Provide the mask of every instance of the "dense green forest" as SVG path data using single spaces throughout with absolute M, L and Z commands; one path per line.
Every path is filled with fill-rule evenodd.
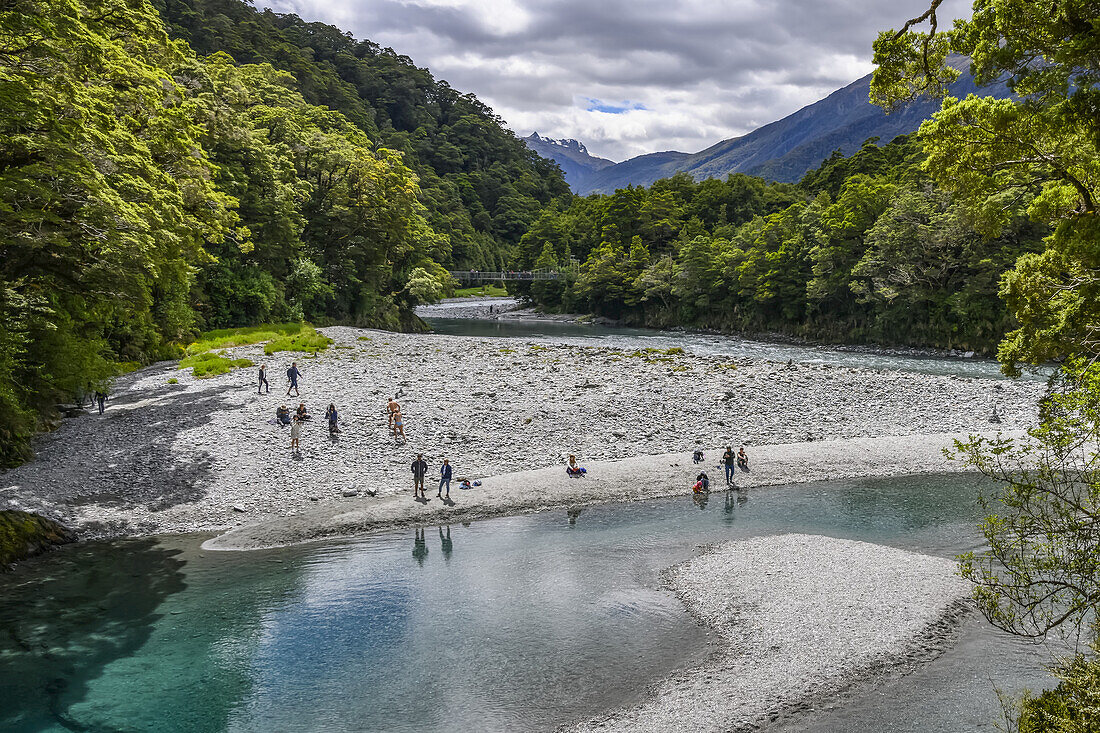
M 266 10 L 259 12 L 242 0 L 153 0 L 166 22 L 170 36 L 184 40 L 201 56 L 223 51 L 242 64 L 267 63 L 294 76 L 294 86 L 308 103 L 336 109 L 373 141 L 404 154 L 403 160 L 417 175 L 428 222 L 443 237 L 445 245 L 433 253 L 439 262 L 463 269 L 500 270 L 511 258 L 513 248 L 547 203 L 570 194 L 559 167 L 533 153 L 475 96 L 458 92 L 407 58 L 367 40 L 358 41 L 336 27 Z
M 151 4 L 145 0 L 15 0 L 0 7 L 0 249 L 0 466 L 26 457 L 29 437 L 60 403 L 105 386 L 122 367 L 178 355 L 178 345 L 199 330 L 276 321 L 342 322 L 391 328 L 417 327 L 412 306 L 439 297 L 451 284 L 445 265 L 502 265 L 545 204 L 569 194 L 558 167 L 534 155 L 474 97 L 460 94 L 391 51 L 355 41 L 335 28 L 256 10 L 236 1 Z
M 992 350 L 1012 323 L 998 292 L 1000 279 L 1022 253 L 1040 250 L 1047 229 L 1015 216 L 992 238 L 976 232 L 969 210 L 920 170 L 924 155 L 915 137 L 901 137 L 880 148 L 873 139 L 848 159 L 836 153 L 797 184 L 773 184 L 740 174 L 695 183 L 685 173 L 654 183 L 650 188 L 630 187 L 609 195 L 594 195 L 548 208 L 520 242 L 521 267 L 560 267 L 576 259 L 579 268 L 563 280 L 523 284 L 523 291 L 545 309 L 588 312 L 648 326 L 684 326 L 760 332 L 779 332 L 820 339 Z

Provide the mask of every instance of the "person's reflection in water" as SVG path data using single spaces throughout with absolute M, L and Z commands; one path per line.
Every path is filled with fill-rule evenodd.
M 705 510 L 709 499 L 709 495 L 704 492 L 698 493 L 693 493 L 693 500 L 699 508 L 701 510 Z
M 733 521 L 734 517 L 733 513 L 735 505 L 734 490 L 728 490 L 725 492 L 724 503 L 724 519 L 727 521 Z
M 583 508 L 570 508 L 566 510 L 570 527 L 575 526 L 577 518 L 580 516 L 583 511 Z
M 438 527 L 441 544 L 442 553 L 445 561 L 449 561 L 453 551 L 453 546 L 450 531 L 450 526 L 446 525 L 446 533 L 444 536 L 444 529 L 442 526 Z
M 422 568 L 429 551 L 426 544 L 425 535 L 425 531 L 423 527 L 419 527 L 415 531 L 414 547 L 412 553 L 413 556 Z
M 746 492 L 742 491 L 737 493 L 737 507 L 743 507 L 748 501 L 748 497 Z

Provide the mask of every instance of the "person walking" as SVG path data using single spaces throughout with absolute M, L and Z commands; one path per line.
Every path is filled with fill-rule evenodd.
M 101 416 L 104 412 L 105 406 L 105 402 L 108 398 L 108 395 L 104 392 L 96 390 L 95 395 L 95 400 L 98 405 L 98 411 Z
M 286 394 L 289 396 L 292 389 L 294 390 L 295 396 L 300 396 L 298 389 L 297 379 L 302 376 L 296 365 L 296 360 L 287 371 L 287 375 L 289 382 L 288 390 Z
M 400 406 L 395 397 L 390 397 L 387 404 L 388 418 L 388 425 L 391 429 L 394 423 L 395 415 L 400 413 Z
M 258 373 L 258 393 L 270 392 L 270 387 L 266 375 L 266 364 L 261 364 Z
M 329 430 L 330 434 L 335 434 L 339 432 L 338 427 L 338 414 L 336 409 L 334 403 L 330 403 L 326 411 L 326 418 L 329 424 Z
M 392 414 L 392 426 L 395 443 L 400 435 L 402 443 L 408 442 L 404 431 L 404 419 L 400 410 L 398 410 Z
M 424 480 L 428 469 L 428 465 L 424 460 L 422 454 L 417 454 L 416 460 L 412 462 L 411 469 L 414 480 L 414 498 L 426 498 L 424 487 Z
M 441 467 L 441 477 L 437 494 L 437 498 L 443 498 L 442 493 L 445 487 L 446 489 L 446 498 L 449 498 L 449 486 L 453 470 L 448 459 L 444 459 L 443 465 Z
M 734 483 L 734 478 L 736 467 L 736 455 L 731 446 L 727 446 L 722 458 L 724 464 L 726 481 L 727 485 L 732 486 Z
M 291 426 L 291 447 L 292 451 L 297 452 L 299 451 L 299 442 L 301 430 L 301 420 L 296 416 L 294 416 Z

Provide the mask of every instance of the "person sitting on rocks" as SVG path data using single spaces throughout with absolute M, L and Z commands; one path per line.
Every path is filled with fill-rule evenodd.
M 339 432 L 337 424 L 338 420 L 338 414 L 333 402 L 329 404 L 325 416 L 329 424 L 329 431 L 331 435 Z
M 285 404 L 276 409 L 276 418 L 279 424 L 285 426 L 291 424 L 291 415 L 288 407 Z
M 298 420 L 302 421 L 306 421 L 312 419 L 308 412 L 303 402 L 300 403 L 296 410 L 295 414 Z
M 696 478 L 696 482 L 693 487 L 694 493 L 709 492 L 709 478 L 706 472 L 704 471 L 698 474 Z
M 571 477 L 583 477 L 586 473 L 586 469 L 577 465 L 576 459 L 575 455 L 569 454 L 568 464 L 566 468 L 567 474 Z
M 697 464 L 701 463 L 705 460 L 704 456 L 704 452 L 702 450 L 696 449 L 693 454 L 693 463 Z
M 743 445 L 739 450 L 737 457 L 737 466 L 744 470 L 748 470 L 749 464 L 749 460 L 746 452 Z

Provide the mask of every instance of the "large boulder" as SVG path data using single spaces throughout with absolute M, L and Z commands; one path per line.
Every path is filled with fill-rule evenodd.
M 45 552 L 58 545 L 70 543 L 76 540 L 75 532 L 54 521 L 32 513 L 13 510 L 0 510 L 0 569 L 6 568 L 14 562 Z

